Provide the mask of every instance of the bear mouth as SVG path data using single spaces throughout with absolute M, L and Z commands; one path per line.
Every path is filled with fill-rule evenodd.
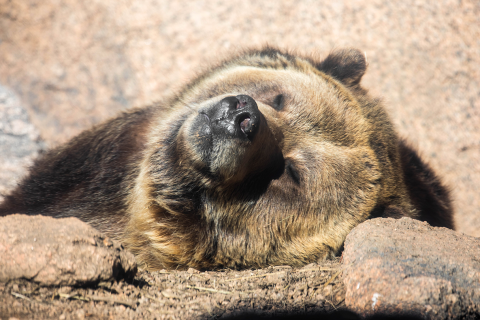
M 211 121 L 209 116 L 204 112 L 200 112 L 201 115 L 206 119 L 207 123 L 208 127 L 209 126 L 211 125 Z

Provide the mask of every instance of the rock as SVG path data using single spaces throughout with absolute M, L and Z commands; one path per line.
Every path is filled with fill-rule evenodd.
M 12 91 L 8 88 L 0 85 L 0 151 L 0 186 L 0 203 L 4 195 L 15 186 L 27 167 L 33 162 L 33 158 L 37 156 L 38 152 L 45 148 L 45 144 L 40 138 L 39 132 L 30 121 L 27 111 L 21 103 L 19 97 Z
M 267 43 L 321 58 L 334 48 L 355 47 L 365 52 L 368 60 L 368 70 L 362 81 L 375 97 L 384 98 L 398 131 L 421 151 L 424 157 L 452 188 L 456 209 L 458 230 L 474 236 L 480 237 L 480 199 L 477 195 L 480 185 L 480 8 L 479 0 L 445 1 L 407 0 L 403 1 L 376 0 L 342 1 L 323 1 L 317 6 L 311 0 L 291 1 L 191 1 L 188 6 L 182 1 L 89 0 L 85 1 L 32 0 L 18 1 L 0 0 L 0 83 L 10 88 L 20 97 L 34 124 L 49 147 L 68 140 L 83 130 L 128 108 L 149 104 L 155 101 L 168 101 L 169 96 L 209 64 L 247 48 L 254 48 Z M 245 13 L 248 17 L 240 19 L 233 13 Z
M 119 244 L 106 237 L 90 226 L 76 218 L 69 218 L 55 219 L 51 217 L 39 216 L 31 216 L 15 214 L 0 218 L 0 282 L 6 282 L 16 279 L 27 279 L 43 285 L 85 285 L 94 284 L 98 282 L 133 278 L 137 270 L 136 262 L 132 254 L 128 252 Z
M 345 268 L 344 279 L 346 290 L 345 300 L 347 307 L 363 316 L 381 315 L 412 316 L 427 319 L 477 319 L 480 314 L 480 239 L 462 234 L 445 228 L 434 228 L 423 222 L 407 218 L 398 220 L 380 218 L 367 221 L 358 226 L 347 236 L 343 256 Z

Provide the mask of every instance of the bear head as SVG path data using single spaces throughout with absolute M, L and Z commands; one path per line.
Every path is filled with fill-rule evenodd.
M 336 51 L 320 62 L 268 48 L 260 51 L 250 51 L 210 69 L 191 83 L 171 101 L 152 122 L 147 145 L 140 171 L 129 199 L 131 217 L 125 233 L 125 242 L 149 268 L 195 267 L 200 269 L 228 267 L 233 268 L 260 267 L 268 265 L 301 265 L 331 256 L 339 251 L 348 232 L 367 218 L 378 205 L 394 198 L 408 212 L 411 208 L 407 201 L 401 175 L 397 172 L 399 165 L 396 135 L 380 103 L 369 96 L 359 83 L 366 69 L 366 61 L 363 53 L 353 49 Z

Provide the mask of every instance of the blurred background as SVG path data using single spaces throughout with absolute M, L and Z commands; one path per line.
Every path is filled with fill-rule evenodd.
M 362 83 L 372 94 L 383 98 L 398 131 L 414 145 L 451 188 L 455 202 L 457 230 L 473 236 L 480 236 L 480 4 L 477 0 L 415 0 L 393 1 L 384 0 L 328 1 L 256 1 L 89 0 L 0 0 L 0 197 L 14 186 L 38 152 L 66 141 L 83 130 L 124 110 L 161 100 L 174 92 L 210 63 L 235 53 L 241 48 L 256 47 L 267 44 L 322 58 L 335 48 L 355 47 L 365 52 L 369 65 Z

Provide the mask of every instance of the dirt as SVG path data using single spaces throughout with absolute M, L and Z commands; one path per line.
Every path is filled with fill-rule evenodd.
M 342 278 L 341 262 L 337 259 L 319 264 L 311 264 L 299 269 L 287 266 L 271 267 L 266 269 L 237 271 L 233 270 L 209 271 L 202 272 L 192 269 L 185 271 L 169 271 L 165 270 L 154 272 L 140 270 L 132 282 L 104 282 L 95 287 L 73 287 L 69 286 L 43 287 L 25 280 L 16 280 L 0 286 L 0 319 L 140 319 L 232 319 L 273 317 L 288 318 L 302 315 L 306 317 L 323 316 L 357 318 L 346 310 L 344 301 L 345 293 Z

